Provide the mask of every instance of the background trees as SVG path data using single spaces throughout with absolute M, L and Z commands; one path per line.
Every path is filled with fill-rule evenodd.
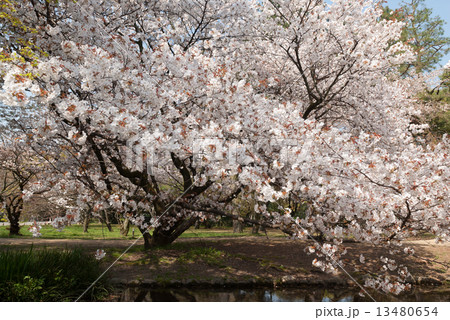
M 401 75 L 411 77 L 415 79 L 420 78 L 425 79 L 423 88 L 418 93 L 419 101 L 421 102 L 424 115 L 423 123 L 429 123 L 431 130 L 430 132 L 433 139 L 438 139 L 445 133 L 449 133 L 449 109 L 448 104 L 450 100 L 450 95 L 447 84 L 448 72 L 448 67 L 444 67 L 439 73 L 435 70 L 442 58 L 450 49 L 450 38 L 444 36 L 444 32 L 443 27 L 445 23 L 441 18 L 433 13 L 431 9 L 426 7 L 426 2 L 422 0 L 413 0 L 409 1 L 404 1 L 401 7 L 392 11 L 389 7 L 385 7 L 382 17 L 389 20 L 397 20 L 405 22 L 400 41 L 407 43 L 411 46 L 416 55 L 413 61 L 401 65 L 400 70 Z
M 0 191 L 0 203 L 5 211 L 7 218 L 10 223 L 9 231 L 11 235 L 19 235 L 20 229 L 19 220 L 22 214 L 24 206 L 24 194 L 29 186 L 35 181 L 39 169 L 35 159 L 35 155 L 26 148 L 19 137 L 8 139 L 2 136 L 2 143 L 0 146 L 0 176 L 1 180 Z
M 412 62 L 403 64 L 400 70 L 402 75 L 413 75 L 412 72 L 419 73 L 432 71 L 439 63 L 442 57 L 449 52 L 450 39 L 444 36 L 444 31 L 443 26 L 445 23 L 439 16 L 433 15 L 432 9 L 426 7 L 424 0 L 409 0 L 403 2 L 402 7 L 393 11 L 389 7 L 384 8 L 383 19 L 397 19 L 406 23 L 401 35 L 400 41 L 407 43 L 411 46 L 415 54 L 415 58 Z

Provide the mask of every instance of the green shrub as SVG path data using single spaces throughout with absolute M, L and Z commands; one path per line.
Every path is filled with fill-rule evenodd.
M 433 132 L 435 132 L 439 134 L 450 134 L 450 111 L 446 111 L 448 112 L 442 112 L 437 114 L 431 119 L 430 124 L 430 128 L 431 128 Z
M 64 250 L 34 249 L 32 247 L 28 250 L 12 250 L 0 251 L 0 301 L 70 301 L 75 299 L 85 291 L 89 286 L 102 273 L 98 262 L 93 255 L 88 255 L 79 249 Z M 101 298 L 107 291 L 104 282 L 100 281 L 83 297 L 87 300 L 96 300 Z
M 43 290 L 44 280 L 42 279 L 35 279 L 28 276 L 25 276 L 22 283 L 13 283 L 10 289 L 10 294 L 9 298 L 17 298 L 14 300 L 21 301 L 40 301 L 43 294 Z

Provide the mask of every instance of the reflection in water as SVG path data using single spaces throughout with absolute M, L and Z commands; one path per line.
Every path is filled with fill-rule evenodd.
M 181 288 L 149 289 L 147 288 L 126 288 L 121 295 L 120 301 L 177 302 L 321 302 L 345 302 L 372 301 L 367 297 L 361 297 L 358 292 L 350 289 L 334 289 L 316 288 L 300 289 L 296 288 L 268 289 L 256 288 L 252 289 L 220 288 L 219 289 Z M 442 292 L 432 292 L 434 291 L 421 292 L 416 290 L 414 292 L 395 297 L 378 293 L 372 294 L 377 301 L 426 301 L 431 302 L 446 301 L 450 301 L 450 291 Z

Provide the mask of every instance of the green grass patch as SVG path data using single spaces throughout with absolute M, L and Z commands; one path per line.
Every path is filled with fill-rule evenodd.
M 287 270 L 287 268 L 286 267 L 282 265 L 266 259 L 258 259 L 258 262 L 261 267 L 269 269 L 270 268 L 272 268 L 278 271 L 286 272 Z
M 226 255 L 226 253 L 217 249 L 208 247 L 198 247 L 196 248 L 192 248 L 187 252 L 183 254 L 178 258 L 178 262 L 185 263 L 196 263 L 194 262 L 202 261 L 207 264 L 213 266 L 224 267 L 223 260 Z
M 118 225 L 113 225 L 112 232 L 109 232 L 105 225 L 97 224 L 91 224 L 87 233 L 83 233 L 83 225 L 72 225 L 67 227 L 60 231 L 49 225 L 43 225 L 41 231 L 42 236 L 39 238 L 48 239 L 132 239 L 132 232 L 130 231 L 127 238 L 120 234 L 120 230 Z M 28 230 L 28 226 L 22 226 L 20 232 L 23 235 L 19 238 L 32 238 L 32 234 Z M 6 226 L 0 226 L 0 238 L 6 238 L 10 237 Z M 140 232 L 136 228 L 135 233 L 135 237 L 140 237 Z
M 90 225 L 87 233 L 83 232 L 83 225 L 72 225 L 64 228 L 61 232 L 49 225 L 43 225 L 41 231 L 42 236 L 39 238 L 46 239 L 83 239 L 88 240 L 111 239 L 133 239 L 132 232 L 132 227 L 127 237 L 121 235 L 119 225 L 112 225 L 112 232 L 108 231 L 107 227 L 99 223 Z M 241 233 L 233 233 L 232 228 L 195 229 L 191 228 L 181 235 L 180 238 L 204 238 L 227 237 L 261 236 L 266 236 L 263 234 L 253 235 L 250 231 Z M 17 237 L 24 238 L 32 238 L 32 234 L 28 230 L 28 226 L 22 226 L 20 231 L 22 235 Z M 10 238 L 8 226 L 0 226 L 0 238 Z M 275 237 L 284 236 L 281 232 L 275 231 L 271 231 L 267 234 L 271 237 Z M 139 230 L 135 227 L 134 238 L 142 236 Z
M 29 249 L 0 251 L 0 301 L 72 301 L 79 297 L 98 277 L 102 272 L 98 261 L 91 255 L 87 255 L 80 249 L 36 249 L 32 247 Z M 89 301 L 98 300 L 107 295 L 106 283 L 102 278 L 82 299 Z

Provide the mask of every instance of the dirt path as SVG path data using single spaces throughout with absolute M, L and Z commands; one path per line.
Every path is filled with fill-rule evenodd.
M 27 247 L 31 245 L 35 246 L 56 247 L 71 247 L 69 248 L 80 247 L 89 249 L 108 248 L 125 248 L 131 245 L 135 240 L 93 240 L 75 239 L 71 240 L 65 239 L 58 239 L 22 238 L 0 238 L 0 248 L 13 247 Z M 135 245 L 143 245 L 143 240 L 139 240 Z
M 199 283 L 214 283 L 218 285 L 229 283 L 257 283 L 261 281 L 265 283 L 313 283 L 317 284 L 334 283 L 338 285 L 353 284 L 349 276 L 341 271 L 335 276 L 324 273 L 311 265 L 315 256 L 306 254 L 304 248 L 313 243 L 302 241 L 295 241 L 278 238 L 244 237 L 240 238 L 210 238 L 206 239 L 190 238 L 179 239 L 169 248 L 146 251 L 133 250 L 125 255 L 108 273 L 114 282 L 124 284 L 145 284 L 149 285 Z M 395 256 L 398 263 L 408 266 L 415 282 L 426 284 L 449 284 L 450 278 L 450 243 L 437 244 L 432 240 L 412 240 L 404 243 L 417 251 L 415 257 Z M 79 240 L 2 238 L 0 242 L 0 248 L 24 248 L 32 245 L 50 247 L 80 247 L 94 251 L 100 248 L 107 250 L 107 257 L 104 261 L 105 267 L 116 259 L 124 250 L 135 242 L 134 240 Z M 366 273 L 363 269 L 359 269 L 359 257 L 362 252 L 366 259 L 366 265 L 373 270 L 381 267 L 380 256 L 395 257 L 386 252 L 386 248 L 357 243 L 346 243 L 348 253 L 343 259 L 346 271 L 356 278 L 362 279 Z M 144 246 L 141 238 L 134 246 L 138 248 Z

